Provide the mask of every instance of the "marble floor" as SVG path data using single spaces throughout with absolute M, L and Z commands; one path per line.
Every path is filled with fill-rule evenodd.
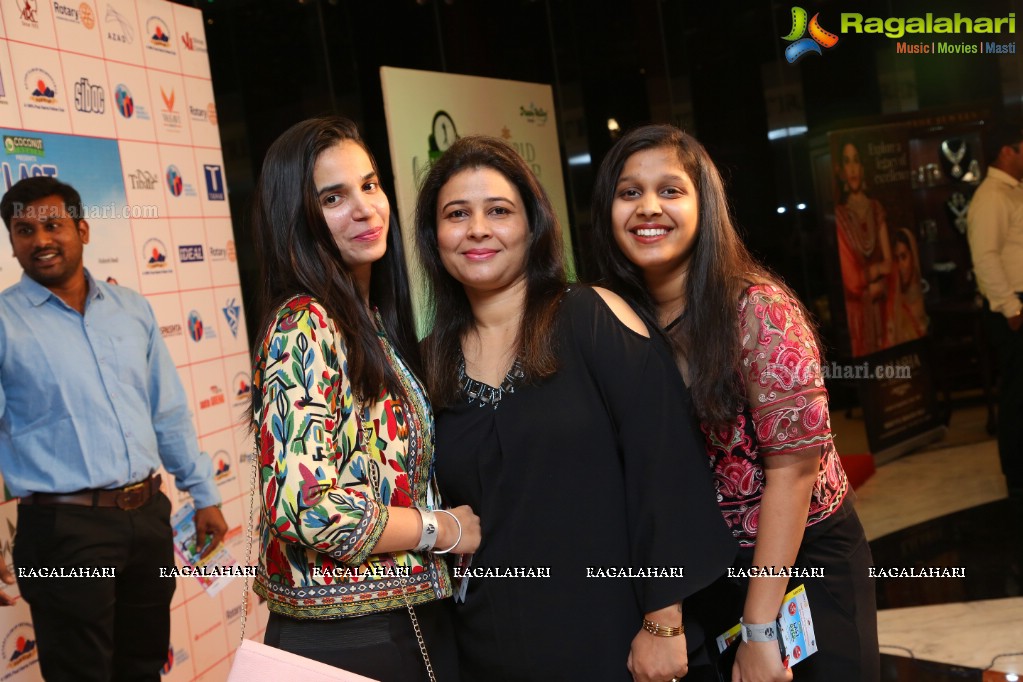
M 879 614 L 879 635 L 882 653 L 893 655 L 911 655 L 918 659 L 977 669 L 991 668 L 1005 673 L 1023 676 L 1023 597 L 1008 598 L 881 610 Z M 1005 655 L 995 660 L 998 654 L 1017 654 Z
M 1006 497 L 1007 490 L 998 460 L 997 445 L 993 439 L 974 444 L 927 451 L 909 455 L 880 466 L 872 477 L 857 491 L 857 510 L 869 541 L 922 522 Z
M 986 440 L 956 447 L 929 449 L 883 465 L 857 492 L 857 508 L 871 544 L 876 566 L 911 567 L 941 566 L 963 568 L 964 578 L 878 578 L 879 640 L 883 656 L 882 680 L 942 680 L 1013 681 L 1023 677 L 1023 503 L 1008 500 L 994 441 Z

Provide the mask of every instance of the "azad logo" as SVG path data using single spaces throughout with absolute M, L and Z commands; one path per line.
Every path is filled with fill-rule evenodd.
M 125 16 L 115 9 L 112 5 L 108 5 L 104 18 L 108 26 L 108 29 L 105 35 L 108 40 L 115 43 L 130 44 L 134 42 L 134 30 L 133 22 L 128 20 Z

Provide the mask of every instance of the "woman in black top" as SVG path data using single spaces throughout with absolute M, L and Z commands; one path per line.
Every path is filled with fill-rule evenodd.
M 416 232 L 435 302 L 435 328 L 425 344 L 426 379 L 437 410 L 437 469 L 444 496 L 453 504 L 470 504 L 480 512 L 483 540 L 468 569 L 456 567 L 454 582 L 465 590 L 455 618 L 464 680 L 630 680 L 666 682 L 687 672 L 687 646 L 681 631 L 681 601 L 725 571 L 736 550 L 717 509 L 703 450 L 689 420 L 678 418 L 689 408 L 686 389 L 674 379 L 672 359 L 623 300 L 603 289 L 566 288 L 559 226 L 548 198 L 528 167 L 509 145 L 493 138 L 471 137 L 458 140 L 432 168 L 424 182 L 417 206 Z M 507 577 L 518 572 L 544 577 Z

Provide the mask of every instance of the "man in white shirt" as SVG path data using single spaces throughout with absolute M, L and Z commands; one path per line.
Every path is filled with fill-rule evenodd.
M 1023 196 L 1020 180 L 1023 176 L 1023 123 L 991 125 L 986 131 L 985 153 L 989 163 L 987 176 L 973 196 L 968 213 L 968 236 L 978 288 L 987 300 L 989 310 L 987 322 L 992 341 L 998 350 L 1000 381 L 998 441 L 1001 464 L 1011 496 L 1023 496 L 1023 330 Z

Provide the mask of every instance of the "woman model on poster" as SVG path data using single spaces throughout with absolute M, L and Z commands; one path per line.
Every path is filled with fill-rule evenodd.
M 893 239 L 893 252 L 897 275 L 894 284 L 891 298 L 893 305 L 893 343 L 898 344 L 917 339 L 926 334 L 929 322 L 925 309 L 923 285 L 916 241 L 909 229 L 900 227 L 895 233 Z
M 438 478 L 447 500 L 479 509 L 484 540 L 469 566 L 456 569 L 465 598 L 456 607 L 455 621 L 463 677 L 473 680 L 580 680 L 664 682 L 685 676 L 688 665 L 680 602 L 724 573 L 737 550 L 718 512 L 698 433 L 685 415 L 690 406 L 684 385 L 672 379 L 671 357 L 626 303 L 607 290 L 566 286 L 560 228 L 550 201 L 526 163 L 507 143 L 493 138 L 469 137 L 456 141 L 431 168 L 422 185 L 416 211 L 417 240 L 435 304 L 433 332 L 424 341 L 425 376 L 437 409 Z
M 639 127 L 619 139 L 600 166 L 593 199 L 594 255 L 604 284 L 621 295 L 649 322 L 665 328 L 702 425 L 721 512 L 741 548 L 736 566 L 821 568 L 825 577 L 792 581 L 769 577 L 727 580 L 708 591 L 712 610 L 726 614 L 720 630 L 707 633 L 711 639 L 741 618 L 750 631 L 738 650 L 731 679 L 746 682 L 791 679 L 780 658 L 774 625 L 786 591 L 804 582 L 820 649 L 795 668 L 796 679 L 868 682 L 879 678 L 874 586 L 867 572 L 872 560 L 832 438 L 816 334 L 802 306 L 784 284 L 750 256 L 734 228 L 719 172 L 699 142 L 671 125 Z
M 468 506 L 442 512 L 433 474 L 434 435 L 432 411 L 415 373 L 419 363 L 397 222 L 391 218 L 388 200 L 380 186 L 375 162 L 352 122 L 337 116 L 299 122 L 279 137 L 268 150 L 257 187 L 252 219 L 255 244 L 261 267 L 261 335 L 255 347 L 252 408 L 259 448 L 260 564 L 254 590 L 266 599 L 270 612 L 265 643 L 375 679 L 402 682 L 428 679 L 422 648 L 426 649 L 441 682 L 459 679 L 447 597 L 453 593 L 442 553 L 474 552 L 480 541 L 479 520 Z
M 840 147 L 840 162 L 835 169 L 842 186 L 843 201 L 836 206 L 837 237 L 852 356 L 868 355 L 891 345 L 891 327 L 887 297 L 892 264 L 890 244 L 884 209 L 878 201 L 867 196 L 864 169 L 857 145 L 848 141 Z

